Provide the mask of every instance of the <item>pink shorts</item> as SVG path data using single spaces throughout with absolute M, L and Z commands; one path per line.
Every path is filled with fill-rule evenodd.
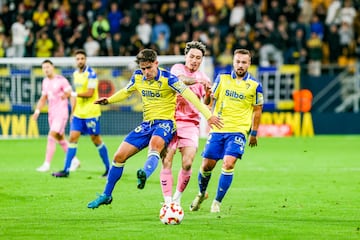
M 60 134 L 63 134 L 65 131 L 66 125 L 68 120 L 67 116 L 65 119 L 63 116 L 57 116 L 53 117 L 49 117 L 48 121 L 49 123 L 50 131 L 56 132 Z
M 193 123 L 179 124 L 177 121 L 177 133 L 169 144 L 170 149 L 175 149 L 185 147 L 193 147 L 198 148 L 198 144 L 200 131 L 199 126 Z

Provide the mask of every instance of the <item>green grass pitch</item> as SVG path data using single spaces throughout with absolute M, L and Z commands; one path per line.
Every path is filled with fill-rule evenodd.
M 201 140 L 200 150 L 194 163 L 192 177 L 188 187 L 183 195 L 182 204 L 186 214 L 181 225 L 172 226 L 164 225 L 158 219 L 162 198 L 159 180 L 160 162 L 156 171 L 147 182 L 144 190 L 136 189 L 136 170 L 144 165 L 147 149 L 127 161 L 122 179 L 116 185 L 113 195 L 113 203 L 94 210 L 87 209 L 87 203 L 95 198 L 97 193 L 102 193 L 106 180 L 99 177 L 104 170 L 96 149 L 91 143 L 89 137 L 83 135 L 78 145 L 78 157 L 81 162 L 81 168 L 66 179 L 55 179 L 49 173 L 39 173 L 34 170 L 41 165 L 45 154 L 46 138 L 23 140 L 0 140 L 0 239 L 169 239 L 291 239 L 325 239 L 360 239 L 360 136 L 337 136 L 319 136 L 307 138 L 260 138 L 258 148 L 247 147 L 243 159 L 237 162 L 233 184 L 223 201 L 220 215 L 209 212 L 211 202 L 215 195 L 221 163 L 215 169 L 208 189 L 209 197 L 198 212 L 189 212 L 189 206 L 197 191 L 197 174 L 201 160 L 200 153 L 206 140 Z M 123 137 L 105 136 L 104 140 L 108 147 L 110 160 Z M 64 154 L 58 145 L 52 164 L 52 172 L 63 168 Z M 180 164 L 178 152 L 174 161 L 173 174 L 176 180 Z

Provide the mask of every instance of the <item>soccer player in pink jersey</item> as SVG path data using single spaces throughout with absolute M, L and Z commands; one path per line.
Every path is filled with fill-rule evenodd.
M 175 116 L 177 129 L 177 134 L 170 143 L 167 150 L 168 151 L 166 156 L 163 160 L 163 166 L 160 175 L 160 180 L 165 204 L 174 201 L 180 204 L 181 195 L 187 186 L 191 176 L 192 171 L 191 167 L 195 156 L 197 152 L 200 129 L 200 115 L 198 110 L 190 103 L 178 94 L 177 99 Z M 175 75 L 187 85 L 196 95 L 199 99 L 203 99 L 208 92 L 209 95 L 210 80 L 208 76 L 203 72 L 199 70 L 201 64 L 207 47 L 202 43 L 197 41 L 187 42 L 184 52 L 185 54 L 185 64 L 175 64 L 171 69 L 171 73 Z M 173 159 L 177 149 L 180 151 L 182 158 L 182 168 L 179 170 L 176 190 L 172 198 L 173 177 L 171 168 Z
M 68 102 L 68 98 L 70 97 L 72 88 L 70 84 L 66 78 L 60 75 L 55 74 L 53 63 L 49 60 L 44 60 L 42 63 L 42 70 L 45 76 L 42 82 L 42 94 L 37 104 L 36 109 L 33 115 L 33 119 L 37 120 L 40 113 L 40 109 L 48 102 L 48 120 L 50 129 L 48 135 L 46 153 L 44 163 L 36 171 L 43 172 L 49 171 L 50 167 L 50 164 L 56 149 L 56 143 L 59 143 L 65 153 L 68 147 L 68 143 L 65 139 L 65 128 L 69 117 Z

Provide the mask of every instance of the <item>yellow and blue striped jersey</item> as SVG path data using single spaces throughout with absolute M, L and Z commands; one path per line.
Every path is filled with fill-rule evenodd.
M 88 92 L 87 91 L 92 88 L 94 89 L 94 94 L 89 98 L 76 97 L 76 106 L 74 112 L 74 116 L 81 118 L 92 118 L 97 117 L 101 115 L 101 110 L 99 105 L 93 102 L 98 99 L 99 95 L 98 94 L 98 81 L 97 76 L 94 70 L 90 66 L 86 66 L 83 72 L 76 70 L 73 74 L 73 79 L 75 90 L 78 93 Z
M 119 102 L 130 96 L 134 91 L 138 91 L 142 97 L 143 113 L 143 121 L 162 120 L 174 120 L 176 99 L 176 93 L 183 94 L 187 88 L 186 85 L 175 76 L 168 71 L 160 68 L 158 68 L 158 75 L 152 80 L 146 80 L 143 75 L 141 70 L 135 70 L 127 86 L 116 93 L 108 99 L 109 103 Z M 189 97 L 195 100 L 198 97 L 194 94 Z
M 213 112 L 216 115 L 222 118 L 224 125 L 223 129 L 219 129 L 214 126 L 211 132 L 239 132 L 247 136 L 252 124 L 253 106 L 258 105 L 263 105 L 263 92 L 261 83 L 248 73 L 244 76 L 242 80 L 236 79 L 236 75 L 233 71 L 230 73 L 222 73 L 217 76 L 212 87 L 212 91 L 214 99 Z

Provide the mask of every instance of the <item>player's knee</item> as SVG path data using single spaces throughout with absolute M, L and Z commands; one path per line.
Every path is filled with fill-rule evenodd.
M 203 158 L 202 164 L 202 166 L 201 164 L 203 170 L 206 171 L 212 171 L 216 164 L 217 163 L 216 160 L 209 159 L 205 158 L 204 160 Z
M 224 162 L 222 168 L 225 170 L 233 170 L 235 166 L 235 162 Z
M 120 154 L 115 154 L 113 160 L 117 163 L 125 163 L 126 159 L 125 157 L 124 159 L 124 156 Z
M 182 165 L 182 169 L 188 171 L 191 169 L 192 165 L 192 161 L 190 160 L 186 160 L 188 161 L 183 161 Z
M 163 159 L 166 157 L 168 151 L 166 146 L 161 150 L 160 154 L 160 158 Z

